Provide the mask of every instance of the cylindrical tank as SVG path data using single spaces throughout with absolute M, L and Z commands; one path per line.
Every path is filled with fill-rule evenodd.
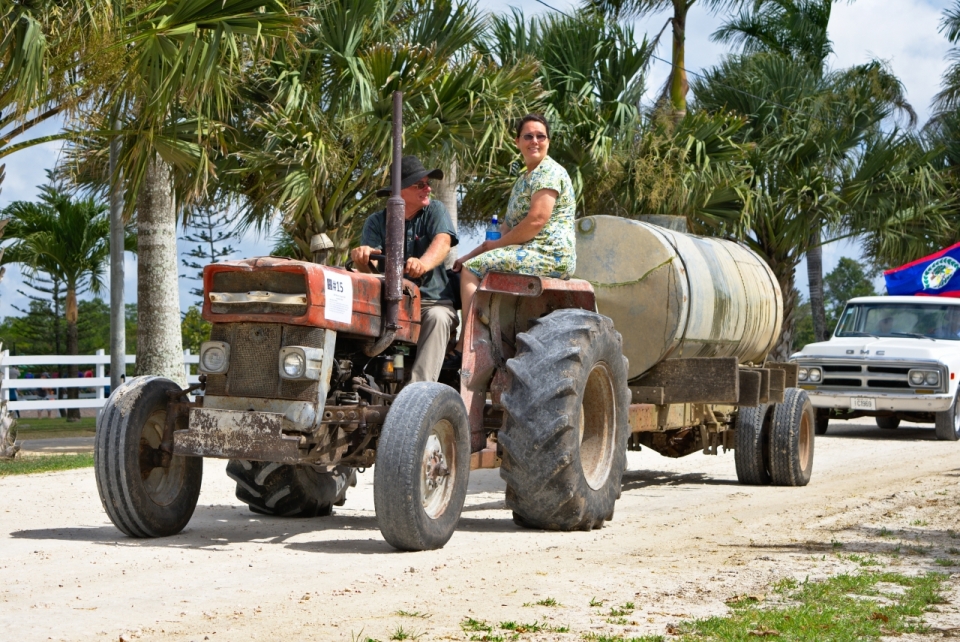
M 577 265 L 575 277 L 589 281 L 595 288 L 598 312 L 612 318 L 623 339 L 623 351 L 629 362 L 629 379 L 635 379 L 666 358 L 718 357 L 735 356 L 742 363 L 761 363 L 777 341 L 782 323 L 783 307 L 780 288 L 771 270 L 763 260 L 748 249 L 731 241 L 700 237 L 618 217 L 595 216 L 577 220 Z

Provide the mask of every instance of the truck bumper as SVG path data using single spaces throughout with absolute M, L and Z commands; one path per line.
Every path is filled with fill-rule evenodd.
M 874 399 L 876 411 L 929 412 L 939 412 L 948 410 L 954 401 L 953 396 L 948 394 L 918 395 L 907 396 L 887 393 L 863 394 L 857 394 L 830 392 L 822 392 L 815 390 L 806 390 L 812 404 L 816 408 L 848 409 L 864 410 L 854 406 L 853 399 Z
M 174 431 L 174 455 L 267 461 L 285 463 L 298 463 L 300 458 L 298 452 L 299 438 L 282 435 L 283 413 L 197 408 L 190 408 L 188 429 Z

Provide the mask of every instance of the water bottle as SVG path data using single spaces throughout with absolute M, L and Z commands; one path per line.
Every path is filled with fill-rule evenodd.
M 501 234 L 499 229 L 498 218 L 496 214 L 494 214 L 490 223 L 486 229 L 485 241 L 495 241 L 501 239 Z

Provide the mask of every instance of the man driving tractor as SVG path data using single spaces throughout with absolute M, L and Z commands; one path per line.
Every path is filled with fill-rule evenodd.
M 416 156 L 404 156 L 401 163 L 401 196 L 404 201 L 405 213 L 404 272 L 407 277 L 416 281 L 421 293 L 421 327 L 416 356 L 411 373 L 410 382 L 437 382 L 450 338 L 457 330 L 458 318 L 455 306 L 459 284 L 451 281 L 444 266 L 444 262 L 451 248 L 460 242 L 442 202 L 430 198 L 431 190 L 430 179 L 443 180 L 443 172 L 439 169 L 427 170 Z M 351 251 L 351 258 L 359 272 L 372 272 L 370 256 L 382 253 L 386 245 L 387 211 L 383 209 L 371 215 L 364 224 L 360 246 Z M 388 188 L 377 191 L 378 196 L 390 196 Z

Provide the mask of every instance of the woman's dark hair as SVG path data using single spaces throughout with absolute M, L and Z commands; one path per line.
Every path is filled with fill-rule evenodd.
M 531 122 L 537 122 L 543 124 L 546 130 L 547 137 L 550 138 L 550 125 L 542 114 L 531 114 L 524 115 L 518 122 L 516 128 L 516 138 L 519 139 L 526 123 Z

